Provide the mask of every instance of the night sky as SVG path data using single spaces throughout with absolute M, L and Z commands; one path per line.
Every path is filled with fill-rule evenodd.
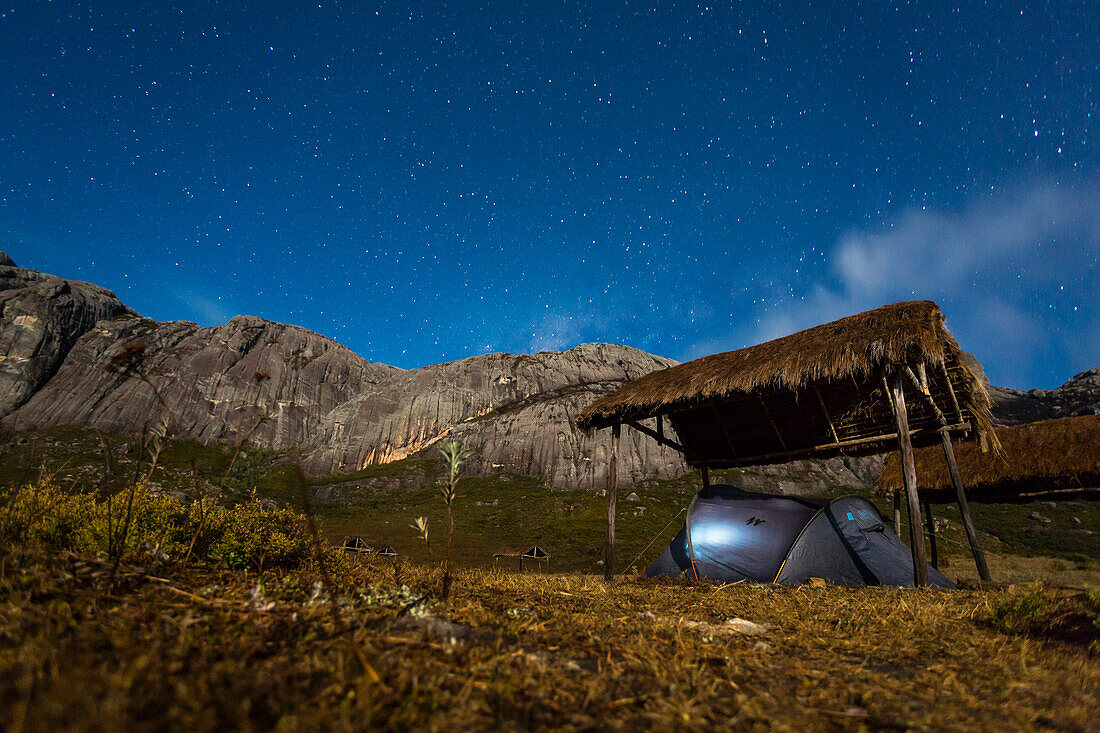
M 995 384 L 1052 387 L 1100 361 L 1100 14 L 1091 3 L 747 3 L 740 9 L 684 3 L 422 3 L 415 7 L 373 2 L 23 2 L 0 4 L 0 245 L 19 265 L 104 285 L 147 316 L 216 325 L 241 312 L 301 325 L 339 340 L 369 359 L 409 368 L 492 351 L 524 352 L 601 341 L 622 343 L 681 360 L 747 345 L 898 299 L 938 300 L 963 348 L 976 352 Z

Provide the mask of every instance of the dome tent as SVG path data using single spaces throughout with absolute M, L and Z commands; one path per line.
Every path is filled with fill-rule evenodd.
M 872 503 L 853 495 L 829 501 L 747 492 L 728 485 L 715 484 L 703 489 L 692 502 L 684 527 L 645 574 L 650 577 L 689 573 L 697 577 L 730 582 L 744 580 L 760 582 L 799 583 L 815 577 L 840 585 L 881 585 L 911 587 L 915 583 L 910 549 L 890 530 Z M 954 589 L 954 584 L 935 569 L 929 568 L 930 585 Z

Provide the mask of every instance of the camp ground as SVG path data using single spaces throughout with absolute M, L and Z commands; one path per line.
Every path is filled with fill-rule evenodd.
M 989 396 L 946 329 L 940 307 L 927 300 L 884 306 L 751 347 L 702 358 L 650 373 L 593 402 L 576 420 L 583 430 L 612 430 L 605 551 L 605 577 L 613 577 L 618 445 L 624 425 L 682 453 L 686 462 L 700 471 L 702 491 L 688 508 L 684 530 L 649 573 L 781 581 L 784 563 L 791 581 L 803 576 L 802 563 L 814 559 L 824 563 L 815 570 L 828 580 L 922 586 L 944 583 L 928 566 L 922 532 L 914 448 L 937 445 L 949 466 L 955 466 L 953 438 L 973 441 L 983 451 L 1001 451 L 991 420 Z M 786 462 L 801 458 L 880 453 L 894 447 L 899 448 L 902 482 L 909 512 L 909 559 L 903 562 L 899 541 L 880 518 L 859 513 L 871 511 L 853 499 L 846 504 L 813 507 L 795 500 L 749 495 L 710 485 L 709 470 Z M 960 478 L 952 468 L 952 483 L 981 578 L 989 577 Z M 880 574 L 869 568 L 893 566 Z

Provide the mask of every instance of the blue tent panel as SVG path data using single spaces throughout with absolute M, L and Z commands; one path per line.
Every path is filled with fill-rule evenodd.
M 835 584 L 913 586 L 913 568 L 910 549 L 888 528 L 872 504 L 858 497 L 845 497 L 830 502 L 794 497 L 746 492 L 728 485 L 713 485 L 700 492 L 692 504 L 685 526 L 646 573 L 648 577 L 687 574 L 715 580 L 798 583 L 817 576 Z M 943 587 L 955 587 L 946 577 L 930 567 L 930 583 Z

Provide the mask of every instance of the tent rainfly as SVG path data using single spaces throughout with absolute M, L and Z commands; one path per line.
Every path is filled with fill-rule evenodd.
M 839 585 L 875 585 L 912 586 L 914 579 L 910 550 L 888 527 L 872 503 L 853 495 L 830 501 L 748 492 L 730 486 L 715 484 L 703 489 L 695 498 L 688 521 L 661 556 L 646 570 L 646 576 L 677 575 L 690 571 L 704 577 L 731 583 L 743 580 L 797 584 L 816 577 Z M 955 585 L 936 570 L 929 571 L 929 581 L 934 585 L 951 589 Z
M 999 428 L 998 437 L 1004 450 L 1002 457 L 982 452 L 973 444 L 961 443 L 956 454 L 958 470 L 967 487 L 968 496 L 975 501 L 1000 501 L 1029 500 L 1057 493 L 1071 493 L 1100 499 L 1100 415 L 1086 415 Z M 948 466 L 940 453 L 930 448 L 918 448 L 913 458 L 920 478 L 921 497 L 933 503 L 947 502 L 953 487 Z M 900 454 L 894 452 L 888 458 L 877 485 L 878 491 L 893 493 L 903 488 Z
M 498 552 L 493 555 L 494 563 L 499 562 L 501 558 L 518 558 L 519 564 L 519 570 L 523 569 L 524 560 L 533 560 L 546 563 L 548 568 L 550 555 L 538 545 L 529 547 L 526 546 L 506 548 Z
M 778 463 L 804 458 L 881 453 L 896 445 L 902 451 L 915 585 L 927 585 L 928 577 L 912 448 L 939 442 L 950 465 L 954 464 L 951 434 L 978 438 L 984 449 L 999 450 L 984 387 L 964 361 L 956 340 L 946 331 L 939 306 L 929 301 L 911 301 L 884 306 L 748 348 L 705 357 L 645 375 L 592 403 L 576 420 L 581 429 L 612 428 L 604 575 L 609 581 L 613 573 L 615 496 L 619 437 L 624 424 L 682 453 L 687 463 L 701 470 L 704 488 L 709 485 L 708 469 Z M 954 484 L 981 578 L 989 578 L 970 516 L 961 481 Z M 900 516 L 900 496 L 895 494 L 895 516 Z M 675 438 L 664 430 L 666 421 L 675 432 Z

